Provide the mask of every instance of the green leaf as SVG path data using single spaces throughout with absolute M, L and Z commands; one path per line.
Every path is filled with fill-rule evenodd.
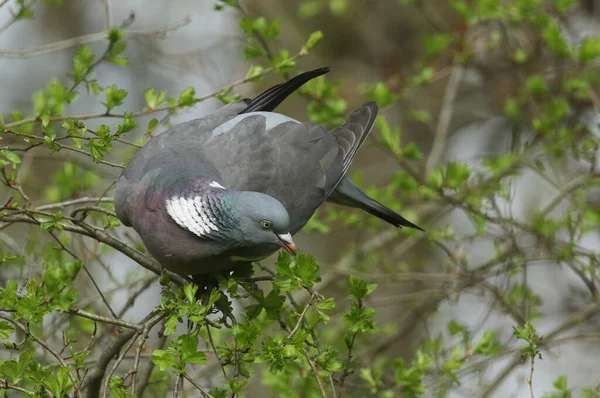
M 20 157 L 15 153 L 7 150 L 0 150 L 0 155 L 1 155 L 5 158 L 11 163 L 15 165 L 20 163 L 21 161 Z
M 538 75 L 534 75 L 527 78 L 526 83 L 526 87 L 528 91 L 535 95 L 546 95 L 549 91 L 545 80 L 542 76 Z
M 568 388 L 568 382 L 566 376 L 560 376 L 553 382 L 553 386 L 555 391 L 547 393 L 542 396 L 544 398 L 572 398 L 572 389 Z M 594 398 L 598 397 L 597 392 L 590 394 L 589 396 L 585 394 L 585 390 L 582 396 L 585 397 Z
M 175 356 L 173 352 L 168 350 L 163 350 L 157 349 L 152 352 L 152 360 L 155 365 L 161 370 L 166 370 L 171 368 L 177 363 Z
M 247 73 L 246 78 L 249 81 L 256 81 L 260 80 L 262 76 L 261 75 L 264 69 L 262 66 L 258 65 L 255 65 L 251 66 Z
M 26 350 L 21 352 L 17 359 L 3 362 L 3 364 L 0 360 L 0 374 L 10 382 L 16 385 L 22 378 L 27 369 L 30 367 L 33 361 L 32 358 L 32 351 Z
M 314 258 L 310 255 L 303 253 L 299 253 L 295 258 L 292 267 L 294 273 L 304 287 L 311 287 L 320 280 L 319 273 L 319 268 Z
M 188 283 L 183 287 L 184 291 L 186 297 L 190 303 L 195 303 L 196 301 L 196 294 L 198 290 L 198 286 L 192 283 Z
M 155 90 L 151 88 L 147 88 L 144 93 L 145 99 L 149 109 L 154 110 L 164 102 L 166 95 L 166 91 L 163 90 L 162 89 L 158 95 Z
M 419 160 L 423 158 L 423 155 L 420 149 L 416 143 L 412 142 L 410 142 L 403 148 L 402 149 L 402 155 L 405 159 L 410 160 Z
M 502 347 L 502 343 L 498 339 L 497 334 L 493 331 L 484 331 L 483 335 L 477 343 L 473 349 L 473 352 L 481 355 L 492 356 L 496 354 L 501 351 Z
M 92 51 L 90 46 L 86 44 L 79 49 L 75 54 L 72 61 L 72 66 L 73 70 L 69 74 L 73 80 L 76 85 L 83 81 L 87 79 L 92 73 L 92 66 L 94 62 L 95 56 Z
M 290 69 L 296 66 L 296 62 L 293 58 L 288 50 L 282 49 L 279 53 L 273 57 L 272 64 L 277 70 L 278 72 L 283 73 L 287 72 Z
M 279 290 L 273 289 L 265 298 L 263 302 L 261 303 L 266 312 L 268 318 L 274 320 L 279 320 L 281 317 L 281 311 L 285 301 L 285 297 L 279 294 Z
M 599 35 L 594 37 L 590 37 L 586 38 L 582 41 L 581 46 L 579 50 L 579 58 L 583 63 L 587 63 L 592 61 L 600 57 L 600 39 Z
M 151 119 L 147 126 L 146 131 L 149 133 L 153 133 L 154 130 L 158 124 L 159 120 L 156 118 L 152 118 L 154 119 Z
M 324 310 L 326 311 L 333 310 L 335 307 L 335 302 L 333 298 L 327 298 L 329 299 L 322 300 L 318 302 L 314 307 L 320 310 Z
M 94 95 L 94 96 L 98 95 L 102 93 L 104 89 L 98 84 L 96 80 L 91 80 L 86 82 L 86 87 L 88 94 Z
M 386 117 L 382 115 L 378 115 L 376 121 L 376 126 L 379 130 L 381 134 L 381 139 L 383 144 L 394 153 L 396 154 L 400 153 L 401 137 L 401 127 L 396 127 L 392 128 L 389 124 Z
M 55 214 L 54 214 L 52 219 L 48 221 L 42 222 L 40 225 L 43 229 L 50 232 L 56 229 L 63 230 L 63 226 L 59 223 L 64 219 L 64 217 L 61 211 L 59 211 Z
M 43 381 L 43 385 L 56 397 L 61 397 L 68 394 L 73 387 L 74 383 L 70 378 L 69 374 L 71 370 L 70 366 L 65 368 L 61 367 L 57 367 L 55 374 L 50 375 Z
M 263 50 L 257 46 L 253 45 L 247 45 L 244 49 L 244 53 L 246 61 L 247 60 L 249 60 L 257 58 L 262 57 L 265 55 L 264 50 Z
M 323 2 L 319 0 L 305 0 L 300 3 L 298 12 L 301 17 L 306 19 L 314 17 L 320 13 L 323 5 Z
M 138 127 L 136 122 L 133 118 L 133 116 L 131 112 L 125 112 L 123 123 L 119 124 L 115 124 L 115 128 L 117 129 L 115 136 L 120 136 L 129 132 L 133 130 Z
M 356 300 L 361 300 L 370 294 L 377 288 L 377 284 L 370 284 L 365 280 L 360 279 L 355 277 L 351 275 L 349 278 L 350 290 L 350 294 L 347 299 Z
M 115 376 L 116 377 L 111 377 L 110 382 L 110 389 L 113 397 L 118 398 L 132 398 L 136 397 L 129 391 L 128 392 L 127 386 L 122 378 Z
M 329 3 L 330 9 L 333 14 L 338 16 L 343 15 L 347 13 L 350 7 L 350 0 L 329 0 Z
M 376 101 L 379 107 L 382 108 L 386 107 L 397 101 L 398 95 L 394 94 L 390 89 L 388 85 L 381 81 L 373 84 L 362 87 L 362 91 L 366 94 L 367 100 L 372 101 Z
M 322 321 L 326 323 L 328 322 L 330 317 L 329 316 L 325 311 L 330 311 L 334 309 L 335 307 L 335 302 L 333 298 L 327 298 L 329 299 L 322 300 L 317 303 L 316 302 L 315 308 L 318 316 Z
M 12 325 L 5 321 L 0 321 L 0 339 L 6 339 L 13 333 L 15 329 Z
M 397 359 L 395 365 L 395 374 L 394 378 L 396 385 L 402 387 L 404 392 L 407 397 L 416 397 L 425 394 L 427 391 L 423 382 L 424 382 L 425 373 L 433 362 L 434 358 L 425 354 L 420 349 L 417 353 L 417 357 L 413 362 L 410 367 L 406 367 L 404 360 L 401 358 Z
M 509 98 L 505 103 L 504 107 L 504 111 L 507 117 L 512 120 L 515 121 L 520 121 L 522 117 L 521 110 L 521 106 L 517 101 L 517 100 L 513 98 Z
M 539 338 L 531 322 L 527 322 L 523 327 L 513 327 L 513 333 L 517 338 L 517 339 L 526 341 L 528 345 L 520 350 L 522 355 L 527 356 L 533 358 L 539 354 L 538 346 Z
M 179 97 L 178 104 L 181 106 L 190 106 L 200 101 L 199 99 L 195 98 L 195 90 L 193 87 L 189 87 L 183 91 L 180 95 Z
M 445 33 L 437 33 L 435 34 L 427 35 L 422 38 L 423 44 L 427 52 L 427 56 L 437 56 L 446 51 L 452 42 L 453 38 L 451 34 Z
M 458 189 L 462 187 L 466 183 L 469 178 L 471 173 L 470 167 L 467 163 L 449 162 L 446 167 L 444 178 L 445 185 L 451 189 Z
M 552 21 L 547 23 L 544 27 L 542 32 L 542 36 L 545 42 L 549 49 L 553 51 L 556 55 L 564 57 L 568 56 L 570 52 L 568 46 L 563 37 L 563 34 L 557 22 L 556 21 Z
M 311 49 L 315 47 L 315 46 L 324 36 L 323 32 L 321 30 L 317 30 L 317 31 L 312 32 L 304 46 L 302 47 L 301 52 L 306 53 L 308 53 Z
M 125 56 L 121 55 L 127 48 L 127 43 L 124 41 L 119 41 L 112 44 L 111 45 L 106 55 L 105 54 L 105 59 L 109 62 L 115 65 L 123 67 L 128 65 L 128 60 Z
M 123 104 L 124 99 L 127 97 L 128 93 L 125 89 L 119 89 L 116 85 L 112 85 L 105 89 L 105 94 L 106 102 L 103 103 L 107 109 L 107 113 L 111 111 L 115 107 Z
M 114 27 L 112 27 L 109 31 L 108 35 L 108 39 L 110 43 L 114 43 L 123 40 L 125 37 L 125 31 L 122 29 Z

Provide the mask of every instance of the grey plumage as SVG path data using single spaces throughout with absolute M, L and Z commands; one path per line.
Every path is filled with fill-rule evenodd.
M 233 267 L 236 263 L 264 258 L 282 246 L 291 251 L 296 250 L 290 237 L 300 230 L 320 205 L 326 200 L 363 209 L 397 226 L 419 228 L 367 196 L 345 176 L 353 158 L 368 135 L 376 119 L 378 108 L 375 102 L 368 103 L 353 111 L 343 125 L 330 131 L 322 126 L 300 122 L 283 115 L 270 112 L 291 93 L 307 81 L 328 71 L 323 68 L 299 75 L 254 97 L 229 104 L 209 116 L 178 125 L 153 138 L 135 155 L 117 182 L 115 201 L 117 214 L 124 224 L 135 228 L 148 249 L 164 267 L 182 274 L 204 274 Z

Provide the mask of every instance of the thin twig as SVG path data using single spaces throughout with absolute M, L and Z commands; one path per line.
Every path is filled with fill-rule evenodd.
M 183 379 L 181 375 L 177 375 L 175 381 L 173 398 L 178 398 L 179 396 L 180 389 L 182 386 L 182 379 Z
M 309 352 L 308 349 L 304 348 L 303 351 L 306 358 L 309 363 L 317 382 L 321 393 L 322 398 L 326 398 L 328 397 L 326 391 L 322 382 L 320 378 L 318 369 L 315 362 L 314 361 Z
M 26 389 L 16 385 L 10 385 L 8 381 L 4 379 L 0 379 L 0 389 L 9 390 L 13 390 L 26 394 L 30 396 L 34 396 L 35 394 L 34 392 L 27 390 Z
M 132 375 L 131 390 L 134 397 L 136 393 L 136 385 L 138 373 L 139 364 L 142 350 L 148 338 L 149 332 L 149 328 L 145 327 L 143 331 L 139 340 L 135 355 L 134 363 L 131 370 L 127 373 Z
M 299 329 L 303 321 L 308 309 L 311 305 L 312 301 L 315 297 L 315 295 L 311 295 L 308 302 L 305 306 L 301 314 L 300 315 L 298 320 L 296 324 L 288 336 L 288 339 L 291 339 L 294 335 Z
M 95 314 L 82 310 L 78 308 L 72 308 L 68 310 L 69 313 L 96 321 L 134 330 L 139 332 L 143 332 L 143 327 L 137 324 L 132 323 L 122 320 L 118 318 L 110 318 Z
M 149 385 L 150 377 L 154 368 L 154 363 L 150 360 L 147 365 L 143 372 L 141 372 L 140 381 L 138 385 L 137 392 L 139 397 L 143 397 L 145 389 Z M 164 318 L 161 322 L 161 327 L 159 333 L 159 341 L 157 345 L 157 349 L 163 349 L 167 341 L 167 336 L 163 333 L 165 321 Z
M 54 203 L 39 206 L 34 209 L 37 211 L 42 211 L 55 209 L 59 209 L 70 206 L 75 205 L 87 203 L 113 203 L 113 197 L 83 197 L 80 198 Z
M 194 380 L 186 373 L 182 373 L 182 376 L 191 383 L 194 387 L 200 391 L 204 398 L 214 398 L 210 393 L 205 390 Z
M 53 348 L 44 340 L 39 338 L 30 331 L 28 325 L 24 325 L 17 321 L 9 317 L 4 316 L 0 314 L 0 318 L 10 323 L 17 328 L 23 332 L 26 336 L 39 345 L 56 359 L 62 367 L 67 368 L 67 364 L 58 351 Z M 75 387 L 77 391 L 81 391 L 80 385 L 81 381 L 75 372 L 72 369 L 71 376 L 75 383 Z
M 97 241 L 108 245 L 119 251 L 129 257 L 143 267 L 160 276 L 163 268 L 152 258 L 143 253 L 136 250 L 124 242 L 111 235 L 102 229 L 83 222 L 76 222 L 76 226 L 67 224 L 62 226 L 65 231 L 72 232 L 90 237 Z M 38 225 L 42 222 L 25 214 L 9 214 L 7 215 L 0 215 L 0 221 L 7 223 L 7 225 L 17 222 Z M 174 273 L 167 271 L 167 275 L 172 282 L 182 286 L 189 282 L 186 278 Z
M 118 367 L 121 363 L 125 357 L 136 341 L 140 334 L 136 332 L 133 337 L 130 341 L 124 348 L 119 356 L 106 376 L 104 382 L 104 389 L 102 397 L 107 398 L 108 394 L 110 390 L 109 386 L 110 384 L 110 380 Z
M 62 50 L 107 39 L 109 34 L 108 30 L 101 32 L 80 36 L 32 48 L 17 49 L 9 50 L 0 50 L 0 57 L 9 58 L 27 58 L 46 54 Z M 166 25 L 157 29 L 142 31 L 127 31 L 128 36 L 152 37 L 162 37 L 169 33 L 189 24 L 192 18 L 188 16 L 172 24 Z
M 227 374 L 224 366 L 220 359 L 215 345 L 211 333 L 209 324 L 207 323 L 206 327 L 207 329 L 207 333 L 209 340 L 209 342 L 215 355 L 217 360 L 220 365 L 223 375 L 225 380 L 228 380 Z
M 98 292 L 103 302 L 110 312 L 113 318 L 116 319 L 117 317 L 116 313 L 113 310 L 110 304 L 104 295 L 98 284 L 86 265 L 78 256 L 64 245 L 56 235 L 52 231 L 48 231 L 54 240 L 58 243 L 62 250 L 69 254 L 75 260 L 80 262 L 82 267 L 84 271 L 88 276 L 97 292 Z
M 532 378 L 533 380 L 534 367 L 535 355 L 532 355 L 531 358 L 530 374 L 528 380 L 529 387 L 530 393 L 531 398 L 535 398 L 533 388 Z
M 108 209 L 97 206 L 83 206 L 76 209 L 71 212 L 71 217 L 75 217 L 78 213 L 85 212 L 94 211 L 102 213 L 108 215 L 108 216 L 117 217 L 116 213 Z
M 437 166 L 445 150 L 451 121 L 458 89 L 464 73 L 464 69 L 460 64 L 454 67 L 448 83 L 446 89 L 435 134 L 433 145 L 427 160 L 425 171 L 427 175 Z

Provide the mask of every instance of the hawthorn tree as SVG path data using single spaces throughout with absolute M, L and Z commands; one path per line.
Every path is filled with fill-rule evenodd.
M 369 194 L 424 226 L 428 232 L 392 228 L 362 213 L 327 205 L 316 214 L 304 230 L 311 235 L 328 235 L 333 229 L 356 229 L 359 238 L 338 254 L 338 260 L 319 265 L 308 247 L 294 259 L 281 252 L 277 258 L 220 278 L 220 290 L 211 292 L 204 302 L 196 300 L 197 287 L 184 277 L 163 271 L 131 231 L 120 226 L 111 199 L 115 178 L 138 148 L 172 124 L 172 118 L 211 98 L 226 103 L 239 99 L 238 88 L 272 75 L 284 80 L 298 72 L 300 61 L 318 65 L 336 43 L 323 19 L 345 22 L 366 6 L 355 0 L 303 0 L 293 3 L 293 17 L 320 28 L 307 33 L 299 48 L 283 47 L 287 26 L 256 4 L 249 8 L 235 0 L 215 0 L 214 12 L 228 12 L 238 20 L 248 75 L 212 93 L 197 93 L 193 86 L 174 94 L 152 87 L 133 93 L 97 76 L 101 68 L 128 68 L 128 50 L 136 36 L 161 37 L 190 23 L 189 18 L 149 31 L 134 31 L 134 15 L 122 23 L 111 21 L 111 0 L 104 0 L 106 30 L 24 50 L 0 50 L 0 56 L 40 56 L 54 51 L 74 51 L 70 69 L 31 94 L 31 104 L 15 110 L 4 109 L 0 125 L 3 194 L 0 215 L 0 336 L 4 349 L 0 355 L 0 395 L 47 397 L 246 396 L 327 397 L 366 396 L 389 397 L 445 396 L 466 391 L 468 396 L 491 396 L 516 369 L 525 369 L 524 395 L 536 397 L 536 367 L 555 348 L 568 343 L 597 345 L 600 335 L 589 327 L 600 312 L 597 238 L 600 216 L 595 188 L 598 183 L 597 73 L 600 37 L 576 37 L 572 29 L 575 0 L 455 0 L 440 5 L 416 0 L 390 1 L 386 8 L 423 17 L 423 26 L 416 40 L 419 48 L 399 72 L 373 73 L 367 81 L 319 77 L 299 90 L 307 119 L 330 127 L 342 122 L 350 104 L 375 99 L 382 110 L 368 144 L 386 161 L 387 184 L 378 187 L 365 181 L 359 167 L 353 168 L 354 176 Z M 461 129 L 453 123 L 467 84 L 476 74 L 486 81 L 481 91 L 500 105 L 494 108 L 504 127 L 495 132 L 509 144 L 468 161 L 448 160 L 449 146 Z M 584 303 L 550 326 L 543 322 L 554 315 L 537 290 L 530 268 L 542 263 L 575 279 Z M 446 307 L 466 296 L 479 297 L 509 327 L 499 328 L 482 320 L 473 325 L 457 315 L 434 332 L 429 327 Z M 543 397 L 600 397 L 599 379 L 570 388 L 565 374 L 556 374 Z M 542 181 L 550 188 L 546 199 L 517 214 L 515 207 L 526 176 Z M 10 8 L 12 16 L 0 33 L 19 23 L 36 24 L 36 1 L 6 0 L 0 6 Z M 137 297 L 159 284 L 162 296 L 147 314 L 130 314 Z M 30 171 L 32 158 L 46 156 L 59 163 L 48 180 L 35 180 Z M 75 115 L 69 108 L 83 98 L 104 106 L 101 112 Z M 419 97 L 440 86 L 439 106 L 420 107 Z M 126 257 L 138 265 L 124 277 L 117 278 L 114 271 Z M 143 109 L 129 109 L 125 100 L 132 96 L 146 100 Z M 428 133 L 426 141 L 410 135 L 409 126 Z M 468 227 L 456 229 L 449 215 L 462 217 Z M 44 195 L 34 198 L 27 189 L 41 183 Z M 53 7 L 63 7 L 61 0 L 38 0 Z M 89 46 L 93 41 L 105 44 L 100 53 Z M 224 316 L 217 308 L 230 308 L 231 316 Z M 388 303 L 395 303 L 394 312 L 385 314 Z

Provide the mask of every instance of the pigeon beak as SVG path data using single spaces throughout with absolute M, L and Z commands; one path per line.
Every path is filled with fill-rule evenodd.
M 295 256 L 297 252 L 297 248 L 295 244 L 292 239 L 292 237 L 290 233 L 285 233 L 287 234 L 276 234 L 276 236 L 283 248 L 289 253 L 293 256 Z

